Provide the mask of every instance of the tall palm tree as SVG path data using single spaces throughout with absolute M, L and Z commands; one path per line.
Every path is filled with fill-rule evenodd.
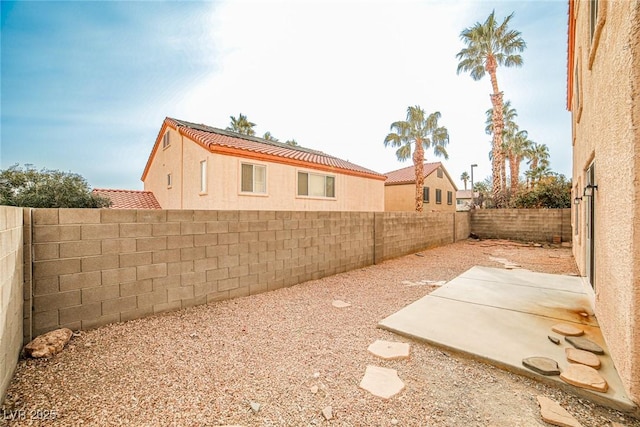
M 525 129 L 517 132 L 515 135 L 510 135 L 507 146 L 507 155 L 509 160 L 510 180 L 510 187 L 511 197 L 515 196 L 518 192 L 519 186 L 519 177 L 520 165 L 531 145 L 535 144 L 534 142 L 528 139 L 528 133 Z
M 247 116 L 240 113 L 238 118 L 233 117 L 235 116 L 230 116 L 231 121 L 230 126 L 225 129 L 242 134 L 250 136 L 254 136 L 255 132 L 253 128 L 256 124 L 248 121 Z
M 467 183 L 470 179 L 470 178 L 469 174 L 465 171 L 461 174 L 460 178 L 463 182 L 464 184 L 464 188 L 466 192 L 467 189 Z
M 498 66 L 522 66 L 522 57 L 517 53 L 523 51 L 526 45 L 519 32 L 508 28 L 509 21 L 513 18 L 513 13 L 505 18 L 501 25 L 495 19 L 495 9 L 489 16 L 484 23 L 477 22 L 474 26 L 463 30 L 460 35 L 461 40 L 467 45 L 455 56 L 460 60 L 456 72 L 470 72 L 471 77 L 475 80 L 479 80 L 488 73 L 490 77 L 493 92 L 490 96 L 493 108 L 492 173 L 492 183 L 494 200 L 500 202 L 504 191 L 500 175 L 500 166 L 503 161 L 504 156 L 502 152 L 502 134 L 504 125 L 502 108 L 503 104 L 503 94 L 499 89 L 496 74 Z
M 518 116 L 516 109 L 512 107 L 510 100 L 503 103 L 503 135 L 502 152 L 504 156 L 500 165 L 500 176 L 502 188 L 506 189 L 506 159 L 509 155 L 509 144 L 514 135 L 518 132 L 519 128 L 514 119 Z M 491 108 L 486 111 L 485 132 L 489 135 L 493 135 L 493 108 Z M 490 159 L 493 159 L 493 154 L 490 152 Z
M 398 147 L 396 154 L 398 160 L 404 161 L 412 157 L 414 165 L 416 178 L 415 207 L 417 212 L 422 212 L 423 208 L 424 162 L 424 150 L 432 148 L 435 156 L 442 156 L 448 160 L 448 154 L 445 148 L 449 141 L 449 136 L 446 128 L 437 124 L 441 116 L 440 112 L 434 112 L 427 117 L 425 111 L 418 106 L 410 106 L 407 110 L 406 120 L 392 123 L 390 127 L 391 131 L 384 140 L 384 146 Z M 412 156 L 412 144 L 414 147 Z
M 548 148 L 545 144 L 540 144 L 532 142 L 526 150 L 524 154 L 528 160 L 529 170 L 526 175 L 527 177 L 527 187 L 534 187 L 536 183 L 542 176 L 547 176 L 550 171 L 549 168 L 549 158 L 550 156 Z

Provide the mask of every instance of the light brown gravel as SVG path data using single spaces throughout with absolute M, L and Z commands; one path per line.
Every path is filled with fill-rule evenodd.
M 411 340 L 377 328 L 377 322 L 435 289 L 429 286 L 408 286 L 402 281 L 450 280 L 475 265 L 504 267 L 489 257 L 501 257 L 534 271 L 564 274 L 577 273 L 570 249 L 554 247 L 535 248 L 504 241 L 465 241 L 382 263 L 377 265 L 276 291 L 108 326 L 79 334 L 62 353 L 48 360 L 21 360 L 4 405 L 5 412 L 24 410 L 26 421 L 7 421 L 11 425 L 162 425 L 191 426 L 211 425 L 280 426 L 332 425 L 349 426 L 544 426 L 536 398 L 540 394 L 559 403 L 585 427 L 609 426 L 613 421 L 628 426 L 640 426 L 639 421 L 559 390 L 433 346 Z M 387 402 L 371 395 L 358 387 L 368 364 L 395 369 L 407 388 Z M 412 343 L 409 360 L 384 361 L 370 354 L 366 348 L 377 339 Z M 45 418 L 46 411 L 55 411 L 56 421 L 31 419 L 33 415 Z M 338 298 L 352 306 L 339 309 L 331 305 Z M 331 421 L 324 420 L 323 408 L 332 408 Z

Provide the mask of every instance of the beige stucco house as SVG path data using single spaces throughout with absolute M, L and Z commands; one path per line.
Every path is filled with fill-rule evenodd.
M 167 117 L 163 122 L 142 176 L 145 191 L 151 191 L 164 209 L 247 210 L 380 211 L 384 210 L 384 186 L 385 176 L 365 168 L 318 151 L 271 141 Z
M 425 178 L 423 186 L 423 211 L 428 212 L 456 212 L 456 186 L 441 162 L 424 163 L 424 174 Z M 415 171 L 414 166 L 408 167 L 386 173 L 387 178 L 384 188 L 384 211 L 415 211 Z
M 595 313 L 617 369 L 632 400 L 640 404 L 640 1 L 580 1 L 570 0 L 569 5 L 568 108 L 572 114 L 573 136 L 573 251 L 578 266 L 593 296 Z

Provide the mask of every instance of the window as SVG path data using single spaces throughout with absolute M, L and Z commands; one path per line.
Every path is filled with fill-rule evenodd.
M 448 205 L 452 205 L 452 200 L 453 202 L 452 196 L 453 196 L 451 191 L 447 191 L 447 203 Z
M 200 193 L 206 193 L 207 191 L 207 160 L 202 160 L 200 163 Z
M 298 172 L 298 187 L 297 192 L 298 196 L 322 197 L 333 198 L 335 197 L 335 177 L 327 175 L 314 174 L 303 172 Z
M 163 139 L 162 146 L 163 148 L 167 148 L 170 144 L 170 134 L 168 131 L 164 134 Z
M 241 168 L 241 192 L 266 194 L 266 166 L 242 163 Z
M 429 187 L 423 187 L 423 202 L 425 203 L 429 203 L 429 198 L 430 194 Z
M 167 187 L 172 187 L 172 174 L 170 173 L 168 174 L 167 175 Z
M 442 202 L 442 190 L 440 189 L 436 189 L 436 204 L 441 204 Z
M 441 168 L 438 168 L 437 171 L 437 177 L 439 178 L 443 178 L 443 172 Z

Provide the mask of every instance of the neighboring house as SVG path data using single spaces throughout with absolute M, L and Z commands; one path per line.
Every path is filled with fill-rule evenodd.
M 474 195 L 475 197 L 475 203 L 478 204 L 479 193 L 477 192 L 474 193 L 470 190 L 458 190 L 456 193 L 456 211 L 470 211 L 473 200 Z
M 384 184 L 385 176 L 365 168 L 315 150 L 266 140 L 167 117 L 161 127 L 141 178 L 147 191 L 151 191 L 164 209 L 264 210 L 319 211 L 382 211 L 384 207 Z
M 118 209 L 162 209 L 152 192 L 148 191 L 127 190 L 111 189 L 94 189 L 92 193 L 111 200 L 112 204 L 109 208 Z
M 456 212 L 455 194 L 457 190 L 456 186 L 441 162 L 424 163 L 423 206 L 424 212 L 438 211 Z M 413 165 L 399 170 L 388 172 L 384 190 L 384 211 L 415 211 L 415 170 Z
M 595 312 L 615 365 L 628 394 L 635 403 L 640 403 L 640 1 L 575 1 L 569 1 L 568 73 L 567 105 L 572 114 L 573 143 L 573 190 L 572 199 L 573 253 L 581 274 L 589 284 L 588 289 L 593 298 Z

